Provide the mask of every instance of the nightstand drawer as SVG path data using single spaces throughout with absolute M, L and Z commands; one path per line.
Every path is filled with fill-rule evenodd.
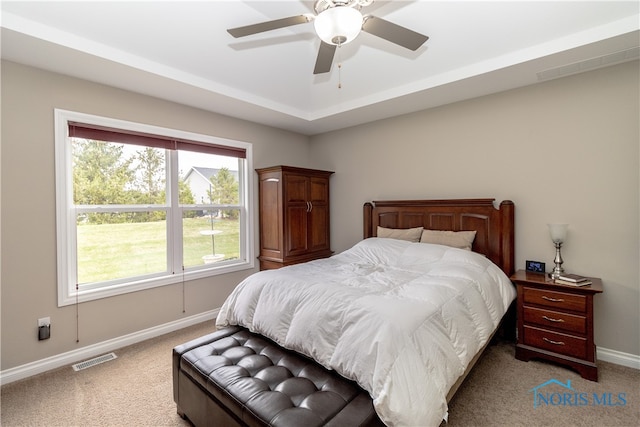
M 524 304 L 532 304 L 564 310 L 569 310 L 583 313 L 586 312 L 587 303 L 587 299 L 584 295 L 580 295 L 562 292 L 539 289 L 524 287 L 523 290 Z
M 583 360 L 587 359 L 587 340 L 583 338 L 549 331 L 528 326 L 524 326 L 524 344 L 554 352 L 574 357 Z
M 587 330 L 586 321 L 586 317 L 571 314 L 525 306 L 524 309 L 524 322 L 528 324 L 536 324 L 545 327 L 551 327 L 574 333 L 586 334 Z

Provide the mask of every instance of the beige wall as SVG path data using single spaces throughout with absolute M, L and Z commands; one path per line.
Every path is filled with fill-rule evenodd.
M 254 150 L 254 167 L 264 167 L 280 163 L 308 166 L 308 137 L 187 107 L 177 104 L 124 91 L 3 61 L 2 74 L 1 216 L 2 225 L 1 308 L 2 370 L 142 330 L 220 307 L 231 289 L 251 270 L 186 283 L 186 313 L 182 313 L 182 285 L 173 285 L 80 304 L 78 313 L 80 342 L 76 344 L 76 310 L 74 306 L 57 308 L 55 195 L 54 170 L 54 108 L 58 108 L 251 142 Z M 51 316 L 52 338 L 41 342 L 37 340 L 37 318 Z
M 603 277 L 605 293 L 596 298 L 596 343 L 602 347 L 640 356 L 639 197 L 640 161 L 638 61 L 571 77 L 318 136 L 307 137 L 11 63 L 2 63 L 1 219 L 2 223 L 1 310 L 2 370 L 148 328 L 219 307 L 233 286 L 248 273 L 235 273 L 186 284 L 186 313 L 182 313 L 181 286 L 168 286 L 86 303 L 79 305 L 80 343 L 76 343 L 75 306 L 57 308 L 56 282 L 53 108 L 59 108 L 252 142 L 254 144 L 254 168 L 280 164 L 332 169 L 332 247 L 340 252 L 360 240 L 362 233 L 362 204 L 368 200 L 402 198 L 492 197 L 513 200 L 516 205 L 516 265 L 522 269 L 526 258 L 552 263 L 554 250 L 545 225 L 549 222 L 570 222 L 570 234 L 563 251 L 567 270 Z M 38 343 L 35 336 L 36 320 L 46 315 L 52 318 L 52 339 Z
M 316 167 L 334 170 L 331 189 L 332 243 L 334 251 L 343 251 L 362 237 L 362 204 L 369 200 L 416 198 L 461 198 L 490 197 L 514 200 L 516 207 L 516 267 L 523 268 L 526 259 L 540 260 L 552 265 L 555 251 L 545 225 L 550 222 L 570 223 L 568 239 L 563 248 L 564 267 L 569 271 L 603 278 L 605 292 L 595 298 L 595 322 L 596 344 L 602 347 L 640 356 L 639 195 L 639 144 L 639 67 L 637 61 L 442 107 L 312 137 L 311 152 Z

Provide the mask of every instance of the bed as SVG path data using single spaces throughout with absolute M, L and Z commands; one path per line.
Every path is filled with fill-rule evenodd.
M 354 382 L 370 395 L 377 415 L 386 425 L 439 425 L 447 416 L 447 403 L 498 329 L 515 298 L 515 291 L 508 278 L 514 269 L 514 203 L 505 200 L 496 207 L 493 199 L 458 199 L 454 200 L 423 200 L 377 201 L 364 204 L 364 239 L 346 251 L 328 258 L 254 274 L 240 283 L 221 307 L 216 322 L 218 329 L 238 326 L 269 340 L 286 349 L 300 354 Z

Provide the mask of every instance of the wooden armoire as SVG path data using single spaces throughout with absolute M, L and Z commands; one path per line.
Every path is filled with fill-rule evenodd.
M 261 270 L 279 268 L 285 266 L 331 256 L 330 241 L 330 230 L 329 179 L 334 172 L 286 166 L 275 166 L 256 170 L 259 176 L 259 225 L 260 247 L 259 258 Z

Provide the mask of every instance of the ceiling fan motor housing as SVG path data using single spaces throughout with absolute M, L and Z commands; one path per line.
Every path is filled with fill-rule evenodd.
M 356 7 L 366 7 L 372 4 L 375 0 L 317 0 L 314 5 L 314 9 L 317 15 L 328 9 L 339 6 Z

